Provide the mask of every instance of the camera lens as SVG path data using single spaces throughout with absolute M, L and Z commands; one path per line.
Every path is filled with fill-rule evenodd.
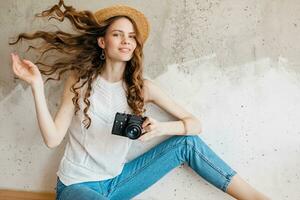
M 127 126 L 125 132 L 128 138 L 132 139 L 136 139 L 140 136 L 142 131 L 140 126 L 139 126 L 135 124 L 131 124 Z

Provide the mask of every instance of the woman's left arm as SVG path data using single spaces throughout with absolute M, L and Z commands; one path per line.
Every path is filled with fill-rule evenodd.
M 200 120 L 186 110 L 180 105 L 173 100 L 159 87 L 155 83 L 148 79 L 144 79 L 144 87 L 145 101 L 150 102 L 155 104 L 173 116 L 180 119 L 176 121 L 160 122 L 148 116 L 142 125 L 146 134 L 140 137 L 141 140 L 146 140 L 159 135 L 196 135 L 201 133 L 202 131 Z

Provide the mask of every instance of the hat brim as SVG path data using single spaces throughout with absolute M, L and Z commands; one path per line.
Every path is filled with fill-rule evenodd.
M 119 16 L 126 16 L 128 17 L 136 23 L 137 27 L 142 39 L 143 43 L 145 42 L 148 37 L 150 28 L 149 23 L 147 19 L 143 13 L 131 7 L 123 5 L 115 5 L 113 6 L 101 9 L 95 12 L 94 15 L 98 22 L 99 23 L 100 23 L 112 17 Z

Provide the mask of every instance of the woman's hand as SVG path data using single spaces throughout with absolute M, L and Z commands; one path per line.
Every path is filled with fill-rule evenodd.
M 42 76 L 37 66 L 30 61 L 28 60 L 22 59 L 21 60 L 17 54 L 11 53 L 12 61 L 12 68 L 15 75 L 19 78 L 23 80 L 32 86 L 41 85 L 43 84 L 43 81 Z
M 146 141 L 151 139 L 157 136 L 159 136 L 163 135 L 163 122 L 160 122 L 150 117 L 147 117 L 145 121 L 143 122 L 142 126 L 143 130 L 142 134 L 138 139 L 141 141 Z

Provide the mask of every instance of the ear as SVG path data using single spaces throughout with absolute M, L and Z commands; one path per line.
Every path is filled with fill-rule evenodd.
M 98 39 L 97 37 L 97 41 L 100 48 L 101 47 L 103 50 L 105 48 L 105 44 L 104 37 L 99 37 Z

